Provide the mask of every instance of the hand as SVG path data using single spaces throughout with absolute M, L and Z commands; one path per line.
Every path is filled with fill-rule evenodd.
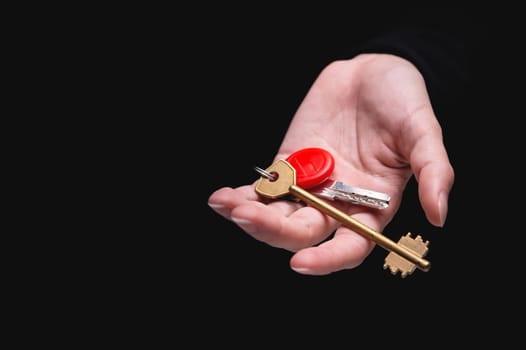
M 331 177 L 350 185 L 391 195 L 390 207 L 381 210 L 339 202 L 331 202 L 356 219 L 381 233 L 398 211 L 404 190 L 410 178 L 414 175 L 418 183 L 419 200 L 430 223 L 441 228 L 446 220 L 448 196 L 454 182 L 454 171 L 450 163 L 442 138 L 442 129 L 434 114 L 423 77 L 414 65 L 405 59 L 390 54 L 363 54 L 352 59 L 332 62 L 322 71 L 299 107 L 292 120 L 275 159 L 284 159 L 293 152 L 305 147 L 322 147 L 334 156 L 336 167 Z M 234 189 L 227 187 L 216 190 L 209 198 L 209 205 L 219 214 L 233 221 L 254 238 L 275 247 L 294 252 L 290 262 L 292 268 L 301 274 L 322 275 L 359 266 L 373 249 L 374 243 L 345 227 L 316 209 L 294 201 L 281 200 L 269 201 L 257 196 L 254 183 Z

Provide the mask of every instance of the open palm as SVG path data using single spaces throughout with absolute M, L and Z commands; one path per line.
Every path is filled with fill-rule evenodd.
M 414 175 L 418 183 L 420 201 L 429 221 L 436 226 L 443 226 L 447 212 L 447 198 L 454 181 L 454 173 L 442 140 L 442 130 L 433 112 L 422 75 L 410 62 L 396 56 L 384 54 L 363 54 L 352 59 L 332 62 L 319 75 L 294 116 L 275 159 L 284 159 L 297 150 L 309 147 L 321 147 L 330 152 L 335 160 L 335 168 L 331 177 L 346 184 L 389 194 L 391 198 L 389 207 L 381 210 L 340 202 L 331 203 L 380 233 L 397 212 L 408 180 Z M 227 187 L 216 190 L 209 198 L 209 205 L 219 214 L 234 221 L 246 232 L 256 239 L 275 247 L 295 252 L 291 260 L 291 267 L 300 273 L 321 275 L 358 266 L 370 253 L 374 244 L 321 212 L 300 202 L 288 200 L 270 201 L 257 195 L 254 183 L 234 189 Z

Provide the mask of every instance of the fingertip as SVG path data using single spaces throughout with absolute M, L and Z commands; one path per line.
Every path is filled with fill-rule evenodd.
M 419 193 L 420 201 L 425 212 L 427 218 L 430 223 L 437 227 L 444 227 L 448 213 L 448 206 L 449 194 L 453 185 L 454 179 L 453 173 L 449 167 L 428 166 L 421 172 L 419 182 Z
M 250 220 L 249 219 L 232 216 L 231 220 L 235 223 L 242 229 L 246 232 L 252 235 L 256 233 L 257 231 L 257 226 Z
M 224 187 L 217 189 L 210 194 L 208 198 L 208 203 L 214 205 L 219 203 L 220 202 L 229 195 L 229 192 L 233 189 L 230 187 Z
M 303 267 L 297 267 L 291 266 L 291 269 L 296 272 L 300 274 L 311 275 L 313 274 L 311 270 L 309 268 Z
M 445 224 L 447 218 L 448 208 L 448 195 L 445 191 L 441 191 L 439 195 L 438 203 L 439 215 L 439 219 L 438 226 L 442 228 Z
M 220 210 L 225 208 L 225 206 L 221 204 L 210 202 L 212 201 L 208 201 L 207 203 L 209 207 L 210 207 L 215 210 Z
M 317 276 L 329 274 L 330 272 L 319 269 L 321 268 L 316 268 L 312 266 L 308 266 L 310 265 L 309 263 L 303 264 L 299 262 L 295 262 L 294 259 L 291 259 L 290 268 L 294 271 L 300 274 Z
M 309 275 L 322 275 L 326 273 L 321 271 L 320 270 L 320 265 L 319 261 L 321 257 L 318 254 L 317 249 L 310 247 L 299 251 L 291 258 L 290 262 L 290 266 L 292 270 L 300 274 Z
M 230 192 L 233 189 L 228 187 L 223 187 L 215 191 L 209 196 L 207 200 L 207 204 L 211 209 L 225 218 L 230 219 L 230 215 L 231 209 L 228 204 L 229 202 L 229 198 L 231 197 Z
M 295 271 L 302 274 L 315 275 L 326 275 L 346 269 L 352 269 L 360 265 L 373 248 L 375 244 L 364 237 L 353 232 L 346 228 L 339 228 L 339 233 L 337 232 L 333 238 L 317 246 L 308 247 L 297 252 L 290 260 L 290 267 Z

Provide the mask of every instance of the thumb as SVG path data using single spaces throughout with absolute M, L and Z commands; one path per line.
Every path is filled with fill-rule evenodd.
M 427 218 L 430 223 L 439 227 L 443 227 L 446 220 L 448 209 L 448 198 L 454 182 L 454 170 L 449 160 L 442 136 L 442 131 L 437 121 L 436 127 L 430 128 L 423 132 L 415 143 L 411 152 L 410 161 L 412 169 L 418 183 L 418 190 L 420 202 Z

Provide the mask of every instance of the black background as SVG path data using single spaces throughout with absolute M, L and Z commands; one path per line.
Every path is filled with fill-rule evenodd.
M 519 264 L 516 239 L 523 233 L 511 223 L 518 219 L 514 196 L 506 188 L 519 191 L 507 159 L 517 160 L 519 117 L 515 108 L 520 94 L 512 87 L 520 83 L 518 51 L 520 44 L 515 28 L 507 25 L 508 14 L 468 9 L 426 9 L 416 13 L 408 11 L 343 11 L 339 9 L 286 13 L 278 10 L 258 9 L 225 16 L 208 7 L 206 13 L 191 16 L 190 22 L 173 21 L 165 27 L 159 24 L 160 38 L 149 43 L 162 64 L 162 69 L 151 67 L 161 84 L 151 87 L 157 103 L 152 105 L 149 114 L 158 116 L 149 140 L 154 152 L 144 156 L 146 164 L 157 171 L 159 179 L 150 183 L 159 199 L 152 203 L 155 221 L 148 229 L 152 236 L 139 260 L 141 283 L 149 286 L 143 310 L 160 309 L 166 317 L 182 321 L 183 327 L 178 336 L 188 336 L 187 330 L 212 335 L 214 340 L 227 343 L 240 342 L 241 334 L 253 336 L 252 342 L 274 342 L 278 335 L 314 340 L 326 336 L 333 328 L 349 332 L 351 346 L 354 337 L 361 338 L 360 328 L 376 328 L 388 338 L 392 332 L 405 339 L 397 342 L 403 345 L 412 334 L 418 334 L 434 343 L 452 344 L 451 336 L 467 343 L 507 339 L 502 331 L 514 326 L 506 320 L 524 307 L 518 302 L 520 275 L 513 272 Z M 333 60 L 347 57 L 353 44 L 389 27 L 392 19 L 426 21 L 432 17 L 448 21 L 449 13 L 464 21 L 478 39 L 472 53 L 473 82 L 460 102 L 441 111 L 444 140 L 456 173 L 456 181 L 449 199 L 449 213 L 445 228 L 439 229 L 428 223 L 418 201 L 416 183 L 411 180 L 400 210 L 383 232 L 395 240 L 408 232 L 421 235 L 430 242 L 428 257 L 432 264 L 430 272 L 416 271 L 404 280 L 381 268 L 387 252 L 378 246 L 360 267 L 323 276 L 299 275 L 289 268 L 290 253 L 256 241 L 208 207 L 207 198 L 215 190 L 224 186 L 234 187 L 250 183 L 258 177 L 252 167 L 269 165 L 297 108 L 321 69 Z M 190 337 L 194 345 L 208 341 L 206 337 Z
M 27 190 L 18 199 L 38 211 L 20 218 L 20 250 L 6 244 L 6 254 L 15 248 L 14 259 L 8 259 L 4 271 L 15 276 L 4 284 L 12 293 L 5 301 L 13 311 L 7 318 L 19 341 L 117 344 L 129 343 L 141 347 L 244 347 L 316 345 L 327 349 L 326 342 L 348 347 L 381 346 L 447 346 L 479 344 L 504 347 L 522 333 L 523 299 L 523 117 L 524 93 L 522 20 L 519 9 L 404 7 L 375 4 L 367 8 L 301 4 L 287 9 L 265 3 L 251 5 L 199 4 L 195 6 L 130 4 L 71 11 L 60 19 L 43 16 L 43 24 L 11 26 L 10 30 L 26 29 L 27 40 L 19 40 L 20 84 L 37 93 L 19 103 L 38 110 L 20 120 L 42 139 L 13 143 L 42 156 L 37 166 L 23 156 L 20 163 L 31 164 Z M 272 161 L 291 119 L 318 74 L 330 61 L 349 58 L 353 45 L 398 23 L 436 24 L 460 23 L 470 30 L 477 43 L 471 50 L 472 83 L 459 103 L 440 110 L 445 142 L 457 177 L 449 199 L 449 213 L 445 227 L 439 230 L 428 223 L 418 201 L 416 183 L 410 181 L 400 210 L 383 232 L 394 240 L 409 232 L 430 241 L 430 272 L 417 271 L 403 279 L 381 268 L 387 252 L 378 246 L 360 267 L 323 276 L 304 276 L 289 269 L 291 253 L 260 243 L 210 209 L 206 200 L 218 187 L 246 185 L 257 178 L 253 166 L 265 167 Z M 28 236 L 25 223 L 36 224 Z

